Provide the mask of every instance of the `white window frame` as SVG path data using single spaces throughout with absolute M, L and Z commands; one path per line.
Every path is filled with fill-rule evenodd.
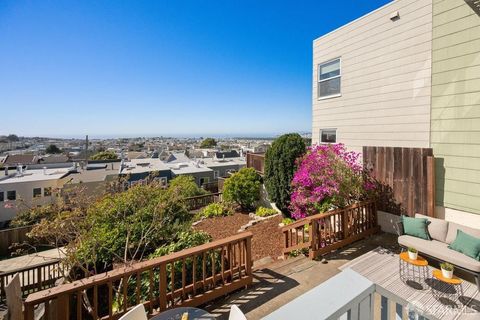
M 321 100 L 339 97 L 342 96 L 342 92 L 341 94 L 342 88 L 341 82 L 342 72 L 342 61 L 341 57 L 337 57 L 318 64 L 317 67 L 317 100 Z M 340 92 L 338 93 L 320 97 L 319 95 L 320 93 L 320 83 L 323 82 L 334 79 L 336 78 L 340 78 Z M 335 61 L 335 60 L 339 60 L 339 75 L 335 76 L 325 79 L 320 79 L 321 74 L 320 73 L 321 66 L 329 63 Z
M 336 128 L 324 128 L 320 129 L 320 136 L 319 138 L 320 144 L 336 144 L 338 139 L 337 138 L 338 129 Z M 322 139 L 323 131 L 335 131 L 335 142 L 323 142 Z
M 214 170 L 214 179 L 218 179 L 219 175 L 220 175 L 220 171 L 218 170 Z

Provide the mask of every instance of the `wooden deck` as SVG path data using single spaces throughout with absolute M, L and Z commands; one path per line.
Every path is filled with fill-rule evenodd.
M 463 292 L 463 296 L 450 300 L 446 299 L 442 300 L 438 300 L 433 296 L 432 287 L 436 287 L 436 283 L 431 277 L 433 268 L 429 266 L 429 276 L 426 281 L 425 290 L 419 290 L 402 282 L 399 276 L 399 256 L 383 248 L 377 248 L 343 265 L 340 269 L 350 268 L 376 284 L 377 288 L 376 292 L 379 294 L 376 299 L 376 303 L 381 303 L 380 299 L 380 295 L 394 301 L 423 316 L 428 319 L 448 320 L 459 319 L 480 319 L 480 295 L 475 284 L 464 280 L 462 284 Z M 374 308 L 378 311 L 382 308 Z M 454 307 L 452 302 L 456 304 Z

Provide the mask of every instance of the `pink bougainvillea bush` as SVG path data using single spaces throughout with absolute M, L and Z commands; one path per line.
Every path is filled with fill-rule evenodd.
M 359 161 L 360 154 L 358 153 L 346 150 L 343 144 L 330 144 L 328 145 L 319 145 L 310 147 L 307 153 L 302 157 L 297 160 L 297 170 L 294 175 L 292 182 L 292 190 L 290 207 L 293 218 L 298 219 L 311 215 L 327 211 L 331 209 L 345 207 L 366 197 L 369 193 L 373 191 L 375 185 L 363 169 Z

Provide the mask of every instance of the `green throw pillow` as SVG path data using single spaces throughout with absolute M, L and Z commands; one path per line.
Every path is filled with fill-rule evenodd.
M 427 240 L 431 240 L 427 230 L 428 220 L 429 219 L 423 218 L 416 218 L 404 216 L 402 216 L 403 230 L 404 228 L 404 234 L 420 238 Z
M 457 251 L 475 259 L 480 261 L 480 238 L 475 237 L 468 234 L 460 230 L 457 230 L 457 235 L 455 239 L 448 247 L 453 250 Z

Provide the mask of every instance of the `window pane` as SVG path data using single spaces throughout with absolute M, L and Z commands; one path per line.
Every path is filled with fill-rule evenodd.
M 336 78 L 324 81 L 318 83 L 319 87 L 318 89 L 319 93 L 319 97 L 323 97 L 341 93 L 340 92 L 340 87 L 341 83 L 340 81 L 341 77 L 337 77 L 339 78 Z
M 330 78 L 336 76 L 340 75 L 340 59 L 338 59 L 327 63 L 320 66 L 319 75 L 319 79 L 321 80 Z
M 7 199 L 10 200 L 16 200 L 16 191 L 7 191 Z
M 321 142 L 324 143 L 336 143 L 336 130 L 334 129 L 330 129 L 328 130 L 321 130 Z
M 2 192 L 0 192 L 0 202 L 3 202 L 4 200 L 4 193 Z
M 45 188 L 44 189 L 44 195 L 45 197 L 50 196 L 51 196 L 52 192 L 52 188 L 51 187 L 47 187 Z
M 41 188 L 34 188 L 33 191 L 33 196 L 34 198 L 42 196 L 41 195 Z

